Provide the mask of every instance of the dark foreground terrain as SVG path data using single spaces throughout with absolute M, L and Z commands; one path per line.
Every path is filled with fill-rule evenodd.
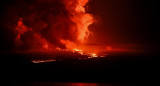
M 123 55 L 119 54 L 115 55 L 110 55 L 102 58 L 82 59 L 74 59 L 64 60 L 46 63 L 38 63 L 40 64 L 31 63 L 30 59 L 22 55 L 5 54 L 1 54 L 1 58 L 5 58 L 1 61 L 2 63 L 2 70 L 3 80 L 7 81 L 7 83 L 17 86 L 107 86 L 118 86 L 113 84 L 125 84 L 150 83 L 154 83 L 158 81 L 159 67 L 159 59 L 158 61 L 159 56 L 157 55 L 148 55 L 150 54 L 142 55 Z M 76 82 L 84 82 L 80 84 L 73 83 Z M 90 83 L 98 83 L 96 84 L 89 84 Z

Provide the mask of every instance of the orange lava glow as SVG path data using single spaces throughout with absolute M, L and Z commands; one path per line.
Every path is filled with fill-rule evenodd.
M 82 55 L 87 55 L 89 59 L 90 58 L 93 58 L 98 57 L 97 54 L 93 53 L 86 53 L 82 51 L 84 50 L 74 49 L 73 48 L 73 52 L 77 52 Z
M 97 86 L 97 84 L 95 83 L 71 83 L 71 86 Z
M 53 62 L 57 60 L 34 60 L 31 62 L 36 63 L 42 63 L 49 62 Z

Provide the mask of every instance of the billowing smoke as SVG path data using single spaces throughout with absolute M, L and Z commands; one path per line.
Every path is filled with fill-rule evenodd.
M 15 23 L 8 24 L 7 27 L 10 31 L 11 29 L 15 35 L 14 41 L 16 48 L 21 50 L 32 49 L 52 49 L 59 48 L 63 49 L 68 48 L 74 48 L 77 44 L 81 43 L 90 35 L 90 31 L 88 30 L 88 26 L 92 24 L 93 20 L 92 15 L 86 12 L 85 7 L 88 1 L 89 0 L 18 0 L 12 1 L 8 0 L 9 5 L 4 8 L 9 12 L 6 12 L 5 16 L 9 16 L 10 20 L 6 22 L 13 22 Z

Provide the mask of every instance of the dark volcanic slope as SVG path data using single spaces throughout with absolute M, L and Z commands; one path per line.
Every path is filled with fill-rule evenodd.
M 37 64 L 31 63 L 28 59 L 24 59 L 24 58 L 20 56 L 4 55 L 2 57 L 8 58 L 2 61 L 5 63 L 3 63 L 5 72 L 4 74 L 6 74 L 5 78 L 14 82 L 22 82 L 20 81 L 27 82 L 41 82 L 39 81 L 46 82 L 92 82 L 119 83 L 130 83 L 145 82 L 149 82 L 157 79 L 154 77 L 157 76 L 158 72 L 158 64 L 159 64 L 158 60 L 158 56 L 154 55 L 111 55 L 104 58 L 83 59 L 82 60 L 74 59 L 59 61 L 54 62 Z

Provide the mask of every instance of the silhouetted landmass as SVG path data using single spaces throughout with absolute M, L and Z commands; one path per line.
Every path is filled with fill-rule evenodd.
M 102 58 L 82 59 L 76 59 L 72 57 L 68 57 L 62 58 L 65 60 L 54 61 L 56 62 L 42 63 L 36 64 L 31 62 L 26 55 L 14 54 L 8 54 L 4 55 L 4 54 L 0 56 L 4 58 L 3 63 L 6 76 L 4 77 L 8 80 L 12 82 L 72 82 L 103 83 L 138 83 L 157 81 L 156 77 L 158 77 L 158 71 L 159 67 L 158 66 L 159 64 L 158 55 L 131 55 L 127 54 L 121 55 L 110 55 Z M 27 54 L 29 55 L 27 56 L 33 56 L 31 55 Z M 64 59 L 66 58 L 71 58 L 69 59 Z M 58 57 L 61 58 L 63 57 Z

